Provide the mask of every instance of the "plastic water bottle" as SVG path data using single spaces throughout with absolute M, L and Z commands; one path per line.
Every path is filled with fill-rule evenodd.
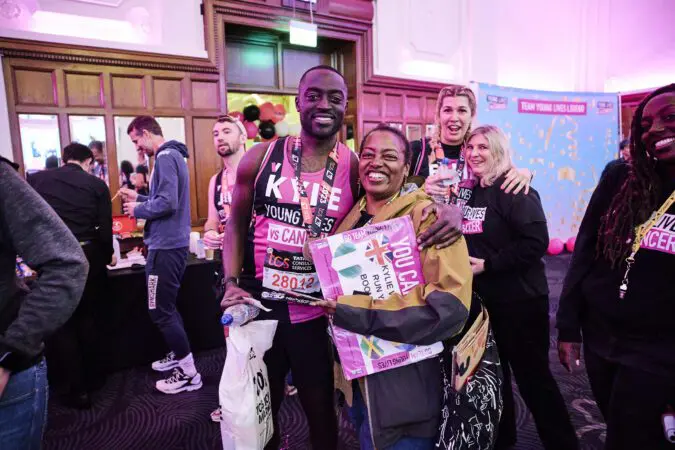
M 254 319 L 260 313 L 260 308 L 249 304 L 237 304 L 227 308 L 224 312 L 221 318 L 221 325 L 233 327 L 241 326 Z
M 438 170 L 437 175 L 441 177 L 441 181 L 440 185 L 446 190 L 446 195 L 434 195 L 433 200 L 437 203 L 448 203 L 449 197 L 449 188 L 458 181 L 456 172 L 450 167 L 450 161 L 448 158 L 444 158 L 438 161 Z
M 113 236 L 113 247 L 115 259 L 118 263 L 121 261 L 121 256 L 120 245 L 118 240 L 116 236 Z

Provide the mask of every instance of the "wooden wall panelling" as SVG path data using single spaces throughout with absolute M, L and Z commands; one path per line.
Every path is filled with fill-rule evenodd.
M 382 97 L 380 93 L 372 92 L 364 92 L 362 98 L 362 111 L 364 119 L 376 119 L 380 120 L 383 116 Z
M 212 133 L 215 117 L 194 117 L 192 120 L 192 127 L 194 131 L 194 157 L 196 193 L 196 201 L 193 205 L 193 212 L 197 214 L 198 220 L 202 223 L 208 218 L 208 186 L 211 177 L 221 169 L 221 159 L 213 147 Z
M 56 78 L 54 70 L 40 70 L 33 68 L 19 68 L 17 67 L 12 69 L 13 79 L 11 85 L 14 86 L 15 99 L 19 105 L 53 106 L 57 106 L 57 99 Z
M 109 176 L 109 187 L 113 196 L 119 191 L 119 173 L 117 161 L 117 143 L 115 133 L 114 117 L 112 113 L 106 113 L 104 117 L 106 134 L 106 154 L 108 162 Z M 113 214 L 117 215 L 122 214 L 121 200 L 117 200 L 112 204 Z
M 424 116 L 425 120 L 429 123 L 433 123 L 435 119 L 435 110 L 437 101 L 436 97 L 425 97 L 425 107 Z
M 152 81 L 153 83 L 153 87 L 152 91 L 154 100 L 152 104 L 154 108 L 169 108 L 182 109 L 184 104 L 182 83 L 183 79 L 179 78 L 166 78 L 154 77 Z
M 185 129 L 185 142 L 188 148 L 188 152 L 189 156 L 187 160 L 189 179 L 191 219 L 191 225 L 203 225 L 203 222 L 199 222 L 198 212 L 196 206 L 198 203 L 198 199 L 196 185 L 197 174 L 196 169 L 196 160 L 197 149 L 194 144 L 195 138 L 195 133 L 191 117 L 185 117 L 184 123 Z
M 23 158 L 21 152 L 20 129 L 17 115 L 15 111 L 16 103 L 16 90 L 13 70 L 8 58 L 2 58 L 4 80 L 6 88 L 7 102 L 12 146 L 13 160 L 20 166 L 20 170 L 23 174 L 24 169 L 23 164 Z
M 404 110 L 404 106 L 403 95 L 396 94 L 390 93 L 385 93 L 384 97 L 385 105 L 385 117 L 388 119 L 396 120 L 400 121 L 404 120 L 405 113 Z
M 192 108 L 195 110 L 221 110 L 219 90 L 219 84 L 217 80 L 213 79 L 192 79 L 191 83 L 192 103 Z
M 56 116 L 58 117 L 59 131 L 60 138 L 61 148 L 59 153 L 62 154 L 62 150 L 68 145 L 72 142 L 70 134 L 70 129 L 68 115 L 67 113 L 60 113 Z
M 143 78 L 143 91 L 145 95 L 145 107 L 149 110 L 153 110 L 154 104 L 153 76 L 147 73 Z
M 406 118 L 408 121 L 413 120 L 417 120 L 421 121 L 424 119 L 423 114 L 423 106 L 422 101 L 423 97 L 413 96 L 415 95 L 406 95 L 405 100 L 405 106 Z
M 111 74 L 112 88 L 112 106 L 115 108 L 136 108 L 143 109 L 147 108 L 145 83 L 143 76 L 132 76 L 117 74 Z
M 104 106 L 103 85 L 103 78 L 101 73 L 87 73 L 64 71 L 65 81 L 64 85 L 65 91 L 65 97 L 66 101 L 64 106 L 75 107 L 94 107 L 99 108 Z

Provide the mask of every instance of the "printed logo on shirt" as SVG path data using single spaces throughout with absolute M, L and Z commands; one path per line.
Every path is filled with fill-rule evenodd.
M 265 196 L 271 199 L 280 200 L 287 203 L 292 203 L 299 204 L 300 200 L 300 196 L 295 181 L 288 177 L 271 174 L 268 179 L 265 190 Z M 316 206 L 320 194 L 325 195 L 327 191 L 322 183 L 317 183 L 306 181 L 302 181 L 310 199 L 310 206 Z M 339 204 L 341 197 L 342 189 L 334 187 L 330 193 L 328 204 L 328 211 L 338 212 L 339 208 Z M 289 198 L 288 192 L 292 192 L 292 198 Z
M 675 214 L 664 214 L 661 218 L 652 228 L 647 234 L 642 241 L 641 246 L 642 249 L 654 250 L 670 254 L 675 254 Z
M 264 204 L 264 217 L 295 227 L 301 228 L 303 223 L 301 210 L 299 205 L 284 205 Z M 335 225 L 335 218 L 329 217 L 325 217 L 321 231 L 324 233 L 330 233 Z M 258 210 L 258 214 L 262 213 Z
M 277 243 L 292 247 L 302 248 L 303 247 L 307 237 L 307 233 L 305 229 L 270 223 L 268 230 L 268 235 L 267 239 L 269 243 Z
M 156 294 L 158 282 L 158 275 L 148 275 L 148 310 L 156 310 Z
M 474 234 L 481 234 L 483 231 L 483 223 L 486 217 L 486 207 L 476 207 L 464 206 L 464 220 L 462 224 L 462 230 L 463 234 L 467 235 Z

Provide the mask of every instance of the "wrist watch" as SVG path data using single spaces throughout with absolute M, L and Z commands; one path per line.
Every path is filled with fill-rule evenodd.
M 229 283 L 234 283 L 237 287 L 238 285 L 238 279 L 234 277 L 227 277 L 223 282 L 223 287 L 225 287 L 226 288 Z

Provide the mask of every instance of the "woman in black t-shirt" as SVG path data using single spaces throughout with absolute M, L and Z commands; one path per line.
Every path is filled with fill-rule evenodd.
M 580 363 L 582 340 L 585 366 L 594 396 L 607 424 L 606 449 L 675 449 L 667 439 L 661 417 L 675 409 L 675 230 L 675 83 L 656 90 L 644 99 L 636 109 L 631 128 L 631 163 L 614 165 L 603 175 L 589 203 L 577 237 L 574 255 L 563 286 L 557 318 L 559 358 L 564 367 L 571 371 Z M 652 225 L 648 230 L 642 224 Z
M 463 232 L 468 243 L 474 277 L 474 288 L 481 296 L 490 315 L 504 372 L 504 408 L 498 431 L 497 449 L 515 444 L 516 438 L 515 414 L 509 366 L 512 370 L 524 401 L 533 415 L 539 435 L 545 448 L 572 450 L 579 447 L 563 398 L 549 368 L 549 308 L 548 287 L 542 259 L 549 242 L 546 219 L 538 193 L 534 189 L 513 196 L 499 189 L 511 164 L 507 138 L 496 126 L 483 126 L 472 132 L 464 149 L 467 162 L 477 180 L 471 198 L 464 208 Z

